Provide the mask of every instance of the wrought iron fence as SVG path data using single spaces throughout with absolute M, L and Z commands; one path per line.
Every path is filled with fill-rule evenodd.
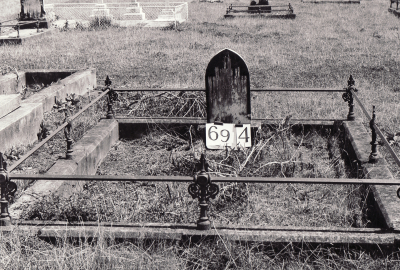
M 20 21 L 22 22 L 17 21 L 16 23 L 10 23 L 15 21 L 16 20 L 8 20 L 10 21 L 6 21 L 0 22 L 0 37 L 4 31 L 5 34 L 12 30 L 17 30 L 17 34 L 16 38 L 19 38 L 20 36 L 20 30 L 22 26 L 33 25 L 36 27 L 38 33 L 39 31 L 40 24 L 38 20 L 36 21 L 28 21 L 30 22 L 24 21 Z
M 31 179 L 74 180 L 120 181 L 145 181 L 168 182 L 192 182 L 188 186 L 188 192 L 193 198 L 199 200 L 200 212 L 200 216 L 197 222 L 197 229 L 202 230 L 206 230 L 210 229 L 211 224 L 207 213 L 209 200 L 215 197 L 219 192 L 219 187 L 213 182 L 232 182 L 255 183 L 288 183 L 329 184 L 364 184 L 387 185 L 396 185 L 400 184 L 399 179 L 338 179 L 282 178 L 248 177 L 214 177 L 211 179 L 204 154 L 201 155 L 200 161 L 196 166 L 196 172 L 193 177 L 179 176 L 115 176 L 59 175 L 36 175 L 8 174 L 12 171 L 48 141 L 56 134 L 63 129 L 70 129 L 72 121 L 85 111 L 107 95 L 107 111 L 106 118 L 111 119 L 115 118 L 113 107 L 114 102 L 119 98 L 117 92 L 148 91 L 204 91 L 204 89 L 112 89 L 110 80 L 107 75 L 105 82 L 105 89 L 97 98 L 87 105 L 79 112 L 70 118 L 62 125 L 50 136 L 44 140 L 26 154 L 17 162 L 7 169 L 1 153 L 0 154 L 0 175 L 1 195 L 0 204 L 1 208 L 0 219 L 0 225 L 9 225 L 8 202 L 9 198 L 16 190 L 16 185 L 10 180 L 17 179 Z M 377 146 L 376 141 L 377 133 L 384 141 L 385 145 L 390 148 L 390 146 L 375 123 L 375 116 L 370 117 L 368 113 L 355 93 L 357 90 L 354 85 L 355 83 L 352 77 L 350 76 L 347 87 L 343 89 L 308 89 L 304 88 L 284 89 L 256 89 L 251 91 L 291 91 L 314 92 L 344 92 L 342 97 L 344 101 L 348 103 L 349 111 L 346 119 L 350 121 L 355 121 L 354 106 L 354 98 L 358 102 L 361 108 L 370 120 L 370 125 L 372 132 L 371 152 L 370 161 L 372 163 L 376 160 Z M 70 157 L 73 150 L 71 146 L 71 139 L 66 131 L 67 152 L 66 157 Z M 205 123 L 206 119 L 194 119 L 197 124 Z M 190 117 L 187 122 L 183 117 L 173 120 L 179 120 L 185 123 L 192 121 Z M 400 166 L 400 161 L 392 149 L 392 151 L 398 165 Z M 397 192 L 399 198 L 400 196 L 400 188 Z M 165 120 L 168 118 L 159 118 Z

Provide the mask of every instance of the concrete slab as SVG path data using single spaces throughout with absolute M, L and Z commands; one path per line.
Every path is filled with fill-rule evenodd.
M 86 134 L 84 135 L 82 139 L 73 145 L 74 152 L 72 160 L 60 159 L 47 171 L 47 174 L 54 175 L 86 175 L 95 174 L 98 167 L 109 151 L 112 145 L 118 141 L 118 125 L 117 120 L 109 119 L 102 120 Z M 45 180 L 38 180 L 30 187 L 9 207 L 10 216 L 14 219 L 18 219 L 24 209 L 41 197 L 55 192 L 59 195 L 69 197 L 72 193 L 77 192 L 82 190 L 83 183 L 80 181 L 67 181 Z
M 17 71 L 18 70 L 14 70 L 9 73 L 0 77 L 0 94 L 12 94 L 21 93 L 22 91 L 23 86 L 26 85 L 26 81 L 25 72 Z
M 42 104 L 34 103 L 21 103 L 21 106 L 16 110 L 0 119 L 0 151 L 3 152 L 13 146 L 26 145 L 34 143 L 37 139 L 37 134 L 39 130 L 39 126 L 43 119 L 43 113 Z
M 37 32 L 37 29 L 21 29 L 19 32 L 19 38 L 18 36 L 18 32 L 14 31 L 5 35 L 0 36 L 0 45 L 7 44 L 22 44 L 28 40 L 31 40 L 43 37 L 45 35 L 46 35 L 50 34 L 53 29 L 54 28 L 49 28 L 51 29 L 39 29 L 39 32 Z
M 121 239 L 149 239 L 185 241 L 189 241 L 195 243 L 207 239 L 221 239 L 230 241 L 253 242 L 280 243 L 315 243 L 338 244 L 355 244 L 372 245 L 383 244 L 392 245 L 396 244 L 399 236 L 399 232 L 392 232 L 379 229 L 333 228 L 289 227 L 274 227 L 242 228 L 235 226 L 218 226 L 218 224 L 213 224 L 211 229 L 206 231 L 197 230 L 195 224 L 156 224 L 146 223 L 142 224 L 122 223 L 70 222 L 44 221 L 28 221 L 19 223 L 17 226 L 0 227 L 0 231 L 4 233 L 15 231 L 26 234 L 38 236 L 41 238 L 86 238 Z
M 377 163 L 369 163 L 369 156 L 371 152 L 371 137 L 367 132 L 362 122 L 360 121 L 345 121 L 344 126 L 347 140 L 346 145 L 350 143 L 355 155 L 356 159 L 361 166 L 361 172 L 366 179 L 393 179 L 393 176 L 388 168 L 388 165 L 385 159 L 380 155 Z M 373 185 L 371 187 L 375 203 L 380 212 L 380 216 L 384 219 L 383 223 L 388 229 L 400 230 L 400 216 L 399 199 L 397 196 L 397 190 L 400 186 L 389 186 Z
M 0 95 L 0 118 L 7 115 L 8 114 L 20 107 L 20 102 L 21 98 L 20 94 L 12 94 L 10 95 Z

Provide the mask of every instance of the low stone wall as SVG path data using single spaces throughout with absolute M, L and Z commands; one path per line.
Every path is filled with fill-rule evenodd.
M 43 119 L 43 109 L 42 104 L 38 103 L 23 103 L 18 109 L 4 117 L 0 119 L 0 151 L 4 151 L 11 148 L 13 146 L 29 145 L 37 141 L 37 134 L 39 130 L 39 126 Z
M 26 85 L 26 73 L 24 72 L 14 72 L 1 76 L 0 77 L 0 94 L 12 94 L 21 93 L 24 85 Z
M 354 153 L 351 153 L 351 159 L 355 160 L 359 169 L 359 173 L 365 178 L 370 179 L 394 179 L 388 167 L 386 160 L 379 155 L 379 160 L 375 163 L 369 163 L 369 156 L 371 152 L 371 135 L 369 134 L 361 121 L 348 121 L 343 123 L 346 135 L 346 147 L 348 150 L 350 146 Z M 384 226 L 389 229 L 400 230 L 400 210 L 398 206 L 400 202 L 396 192 L 399 186 L 373 185 L 371 187 L 373 198 L 371 198 L 376 207 L 374 210 L 378 211 L 376 219 Z
M 47 87 L 36 94 L 23 101 L 23 103 L 42 103 L 44 112 L 50 111 L 55 103 L 54 102 L 56 96 L 58 100 L 64 100 L 67 94 L 71 94 L 74 93 L 78 95 L 82 95 L 86 93 L 90 90 L 96 87 L 96 70 L 93 68 L 80 71 L 66 71 L 60 74 L 61 71 L 35 71 L 35 74 L 31 71 L 25 71 L 28 84 L 32 78 L 37 78 L 37 81 L 44 81 L 49 83 L 55 80 L 56 76 L 66 77 Z M 59 76 L 64 74 L 66 76 Z
M 92 175 L 96 173 L 97 168 L 110 150 L 111 146 L 119 140 L 118 122 L 112 119 L 103 119 L 94 127 L 79 141 L 73 147 L 74 151 L 72 160 L 60 159 L 50 168 L 46 174 L 51 175 Z M 27 207 L 43 196 L 48 195 L 55 192 L 60 195 L 68 197 L 74 192 L 79 192 L 82 188 L 82 183 L 79 181 L 66 181 L 44 180 L 38 180 L 33 185 L 23 192 L 23 195 L 16 200 L 9 208 L 10 215 L 14 219 L 19 219 L 22 212 Z
M 35 83 L 51 84 L 50 86 L 22 101 L 20 107 L 2 118 L 0 118 L 0 151 L 4 152 L 14 146 L 18 146 L 31 144 L 37 141 L 37 137 L 43 117 L 43 113 L 51 110 L 55 102 L 55 97 L 60 100 L 64 100 L 67 94 L 72 94 L 83 95 L 96 86 L 96 70 L 93 68 L 79 71 L 73 70 L 28 70 L 24 72 L 14 73 L 9 74 L 0 77 L 0 91 L 4 94 L 10 94 L 21 93 L 23 85 Z

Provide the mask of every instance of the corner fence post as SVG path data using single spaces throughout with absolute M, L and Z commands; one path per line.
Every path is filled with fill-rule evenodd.
M 372 134 L 371 148 L 371 152 L 369 158 L 369 163 L 376 163 L 378 160 L 378 154 L 377 147 L 378 143 L 377 140 L 377 136 L 375 126 L 375 120 L 376 116 L 375 111 L 375 106 L 373 106 L 373 112 L 372 117 L 370 121 L 370 126 Z
M 117 100 L 118 96 L 118 94 L 111 88 L 110 87 L 112 83 L 107 74 L 107 76 L 105 82 L 105 86 L 106 86 L 105 90 L 109 90 L 107 100 L 107 108 L 108 106 L 106 118 L 109 119 L 114 119 L 114 114 L 112 106 L 113 106 L 113 102 Z
M 351 74 L 348 80 L 348 85 L 346 89 L 345 87 L 346 93 L 343 94 L 342 97 L 345 102 L 348 102 L 349 110 L 347 117 L 347 121 L 348 120 L 352 121 L 355 120 L 354 106 L 354 101 L 352 91 L 357 92 L 358 90 L 354 87 L 355 83 L 354 79 L 353 78 Z
M 200 216 L 197 222 L 197 230 L 207 230 L 211 228 L 211 223 L 209 219 L 207 214 L 208 208 L 208 202 L 210 198 L 214 199 L 219 192 L 219 188 L 218 185 L 211 183 L 211 179 L 208 172 L 208 164 L 206 164 L 205 157 L 202 153 L 200 160 L 200 164 L 197 165 L 201 167 L 201 172 L 194 174 L 194 183 L 190 184 L 188 188 L 189 193 L 193 199 L 198 198 L 199 200 L 200 212 Z
M 13 182 L 10 181 L 9 178 L 8 174 L 6 170 L 6 162 L 5 162 L 3 157 L 3 153 L 0 152 L 0 185 L 1 189 L 0 208 L 1 208 L 0 213 L 0 226 L 7 226 L 11 225 L 11 219 L 8 210 L 9 201 L 8 200 L 9 196 L 13 196 L 17 189 L 17 185 Z

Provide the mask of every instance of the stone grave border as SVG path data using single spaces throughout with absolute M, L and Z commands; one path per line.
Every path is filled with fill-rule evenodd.
M 43 113 L 50 111 L 53 107 L 55 100 L 55 96 L 59 100 L 65 99 L 68 94 L 84 95 L 96 87 L 96 69 L 90 67 L 89 69 L 79 70 L 63 69 L 65 70 L 33 69 L 29 69 L 21 71 L 16 70 L 6 75 L 0 76 L 0 94 L 7 96 L 12 95 L 18 96 L 18 107 L 8 114 L 0 118 L 0 136 L 3 140 L 0 140 L 0 151 L 5 151 L 14 146 L 26 145 L 34 143 L 38 139 L 37 134 L 40 129 L 40 125 L 43 120 Z M 23 87 L 34 83 L 49 85 L 24 100 L 20 100 L 20 94 L 23 90 Z
M 375 115 L 370 117 L 356 94 L 355 82 L 350 75 L 347 87 L 342 89 L 293 88 L 289 89 L 270 88 L 266 89 L 252 89 L 257 92 L 271 91 L 322 92 L 342 92 L 344 101 L 348 103 L 349 111 L 346 119 L 338 119 L 325 121 L 320 119 L 298 120 L 294 119 L 290 122 L 308 125 L 318 125 L 333 126 L 332 122 L 341 121 L 344 127 L 348 145 L 366 179 L 283 178 L 245 177 L 230 178 L 226 177 L 211 177 L 207 172 L 207 164 L 203 154 L 197 167 L 199 172 L 192 177 L 178 176 L 111 176 L 85 175 L 74 158 L 74 151 L 69 143 L 68 132 L 66 132 L 67 150 L 67 157 L 62 162 L 70 161 L 76 164 L 75 174 L 54 174 L 36 175 L 10 174 L 14 169 L 58 132 L 65 128 L 71 129 L 73 120 L 103 97 L 107 97 L 107 116 L 104 121 L 115 126 L 117 120 L 120 126 L 127 124 L 134 125 L 146 123 L 151 124 L 205 124 L 207 119 L 199 118 L 169 118 L 165 117 L 153 118 L 123 118 L 115 117 L 112 108 L 118 92 L 143 91 L 205 91 L 201 89 L 111 89 L 111 82 L 107 76 L 103 93 L 56 130 L 53 134 L 43 141 L 7 170 L 6 164 L 0 162 L 1 205 L 0 222 L 0 229 L 3 233 L 20 232 L 32 234 L 44 239 L 62 237 L 82 238 L 87 237 L 92 238 L 103 237 L 115 239 L 144 238 L 169 239 L 174 240 L 197 239 L 206 237 L 215 238 L 223 237 L 235 241 L 292 242 L 364 244 L 383 244 L 394 245 L 398 244 L 400 229 L 397 221 L 398 211 L 389 207 L 397 203 L 396 185 L 400 185 L 400 180 L 394 179 L 388 170 L 386 162 L 377 151 L 376 136 L 380 136 L 386 146 L 391 148 L 375 123 Z M 44 181 L 49 180 L 53 183 L 62 181 L 75 182 L 91 180 L 104 181 L 133 181 L 184 182 L 190 183 L 188 192 L 195 199 L 199 199 L 200 215 L 197 225 L 189 224 L 164 224 L 146 223 L 142 224 L 86 222 L 80 223 L 49 221 L 20 221 L 12 224 L 8 210 L 8 199 L 15 191 L 15 185 L 12 179 L 31 179 Z M 280 227 L 240 226 L 218 225 L 212 224 L 208 218 L 207 211 L 208 201 L 218 193 L 216 182 L 276 183 L 341 184 L 364 184 L 373 185 L 373 195 L 380 212 L 384 219 L 381 228 L 350 228 Z M 354 111 L 354 98 L 369 119 L 372 132 L 372 143 L 362 123 L 355 118 Z M 255 121 L 270 122 L 265 119 L 251 119 Z M 400 164 L 399 160 L 393 151 L 396 162 Z M 82 150 L 80 155 L 87 155 Z M 80 166 L 87 166 L 84 161 Z

